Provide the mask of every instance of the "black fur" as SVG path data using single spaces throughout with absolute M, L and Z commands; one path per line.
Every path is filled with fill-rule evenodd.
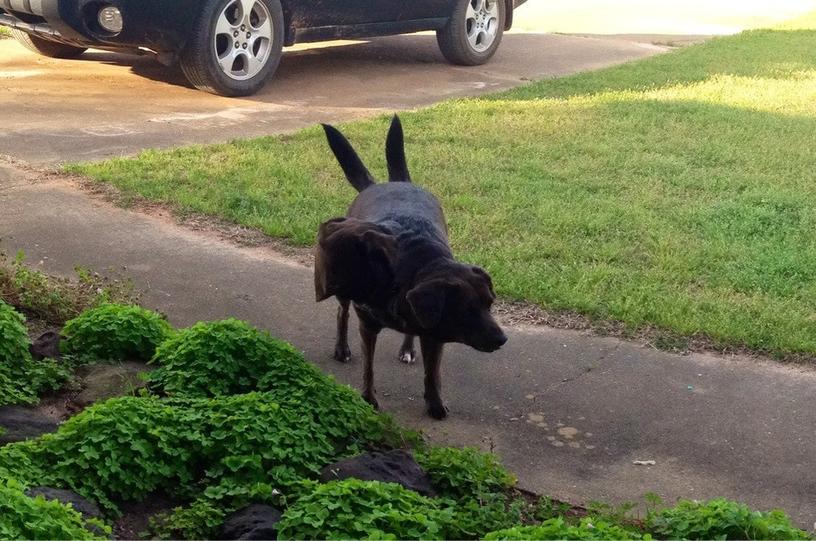
M 398 357 L 411 363 L 414 357 L 414 336 L 420 337 L 425 373 L 425 398 L 429 413 L 439 420 L 448 414 L 441 398 L 440 370 L 443 345 L 448 342 L 460 342 L 484 352 L 495 351 L 508 340 L 489 312 L 495 297 L 490 277 L 483 269 L 456 261 L 449 246 L 445 218 L 438 200 L 427 191 L 411 183 L 404 151 L 404 140 L 400 120 L 395 116 L 388 135 L 386 149 L 390 182 L 377 184 L 344 136 L 334 128 L 324 125 L 329 143 L 349 181 L 360 191 L 344 218 L 334 218 L 321 225 L 316 249 L 315 286 L 318 301 L 334 295 L 340 303 L 335 358 L 344 362 L 350 359 L 347 337 L 348 309 L 352 301 L 359 319 L 364 361 L 364 398 L 377 405 L 373 384 L 373 357 L 378 333 L 384 328 L 394 329 L 407 335 Z
M 359 157 L 343 134 L 332 126 L 326 124 L 322 124 L 330 146 L 341 165 L 346 176 L 350 183 L 360 192 L 364 190 L 375 183 L 374 179 Z

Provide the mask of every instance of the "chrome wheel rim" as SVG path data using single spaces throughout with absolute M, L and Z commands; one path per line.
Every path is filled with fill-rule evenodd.
M 497 38 L 499 27 L 499 0 L 469 0 L 466 12 L 466 24 L 467 40 L 472 50 L 476 52 L 485 52 L 491 47 Z
M 232 0 L 227 4 L 218 17 L 215 28 L 213 44 L 217 62 L 223 73 L 233 80 L 247 80 L 257 75 L 266 65 L 270 57 L 274 32 L 270 13 L 265 4 L 259 0 Z

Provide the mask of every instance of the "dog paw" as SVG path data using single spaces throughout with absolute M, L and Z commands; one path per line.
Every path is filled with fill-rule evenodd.
M 416 353 L 413 351 L 401 351 L 399 354 L 399 361 L 405 364 L 411 365 L 415 363 L 416 359 Z
M 380 408 L 377 400 L 373 394 L 369 394 L 371 395 L 363 395 L 363 397 L 375 410 L 379 410 Z
M 448 414 L 448 409 L 442 402 L 428 405 L 428 412 L 431 417 L 437 420 L 441 420 L 446 418 Z
M 335 360 L 342 363 L 346 363 L 350 362 L 351 358 L 351 354 L 350 350 L 347 345 L 346 347 L 339 346 L 335 348 L 333 356 Z

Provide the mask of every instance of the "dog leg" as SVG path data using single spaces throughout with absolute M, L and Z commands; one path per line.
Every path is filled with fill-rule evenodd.
M 340 362 L 345 363 L 349 362 L 351 358 L 351 354 L 348 342 L 348 331 L 349 309 L 350 301 L 345 299 L 338 299 L 339 303 L 337 318 L 337 332 L 335 349 L 334 354 L 334 359 Z
M 422 353 L 425 376 L 425 392 L 424 396 L 429 414 L 434 418 L 438 420 L 444 419 L 447 415 L 447 409 L 444 404 L 441 397 L 441 363 L 444 344 L 429 337 L 420 336 L 420 344 Z
M 406 364 L 414 364 L 416 358 L 416 354 L 414 346 L 414 336 L 412 335 L 406 334 L 402 345 L 399 351 L 398 358 L 400 361 Z
M 374 356 L 377 338 L 381 329 L 367 324 L 364 320 L 360 320 L 360 331 L 364 364 L 363 398 L 376 409 L 380 409 L 375 396 L 373 369 Z

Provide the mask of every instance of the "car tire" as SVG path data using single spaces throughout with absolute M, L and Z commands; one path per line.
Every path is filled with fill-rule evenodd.
M 472 66 L 486 63 L 495 53 L 499 46 L 503 36 L 506 14 L 506 2 L 502 0 L 457 0 L 456 4 L 447 25 L 443 28 L 437 31 L 437 40 L 442 53 L 449 62 L 460 65 Z
M 79 57 L 87 48 L 73 46 L 41 38 L 17 29 L 12 29 L 11 34 L 16 40 L 28 49 L 40 55 L 53 58 L 69 59 Z
M 232 97 L 252 95 L 262 88 L 267 80 L 276 70 L 281 59 L 284 35 L 284 17 L 280 0 L 205 0 L 188 42 L 180 54 L 180 64 L 185 75 L 192 85 L 198 89 L 219 95 Z

